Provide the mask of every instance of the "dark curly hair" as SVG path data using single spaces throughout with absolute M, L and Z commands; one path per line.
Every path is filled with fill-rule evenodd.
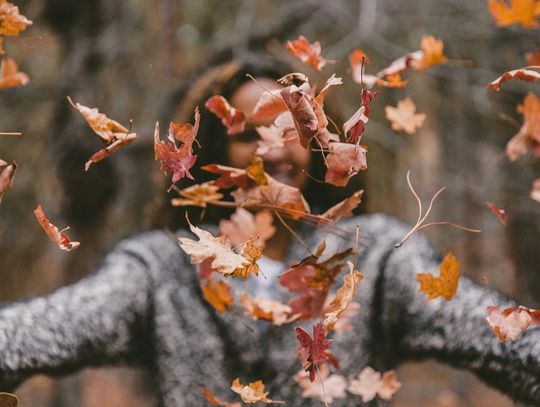
M 198 184 L 216 178 L 214 175 L 200 169 L 201 166 L 212 163 L 228 165 L 226 153 L 230 137 L 226 135 L 226 130 L 219 119 L 204 108 L 205 101 L 213 95 L 221 95 L 229 100 L 236 89 L 248 80 L 247 75 L 277 79 L 292 71 L 290 64 L 274 56 L 260 55 L 253 55 L 241 61 L 218 62 L 199 75 L 189 79 L 168 99 L 161 122 L 166 123 L 171 119 L 176 122 L 193 122 L 194 110 L 197 105 L 201 111 L 200 127 L 197 138 L 202 148 L 196 150 L 197 162 L 191 172 Z M 346 188 L 341 188 L 315 181 L 324 179 L 325 168 L 321 152 L 312 152 L 308 173 L 312 176 L 302 190 L 314 213 L 321 212 L 360 189 L 363 182 L 359 176 L 353 177 Z M 170 199 L 179 196 L 173 191 L 160 199 L 159 209 L 154 212 L 152 226 L 157 227 L 164 227 L 174 230 L 186 226 L 185 213 L 189 209 L 190 218 L 195 219 L 202 213 L 200 208 L 175 208 L 170 205 Z M 204 222 L 216 224 L 220 219 L 227 218 L 233 211 L 220 207 L 210 206 L 204 210 Z M 342 119 L 331 114 L 331 99 L 329 97 L 324 109 L 335 121 Z M 177 184 L 180 189 L 189 186 L 193 182 L 185 179 Z

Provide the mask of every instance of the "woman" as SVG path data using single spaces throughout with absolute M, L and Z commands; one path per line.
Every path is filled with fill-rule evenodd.
M 297 340 L 291 325 L 279 326 L 265 325 L 231 312 L 219 315 L 202 297 L 195 268 L 178 245 L 177 237 L 194 238 L 187 230 L 180 230 L 176 235 L 161 231 L 149 232 L 121 242 L 107 257 L 97 271 L 76 284 L 62 288 L 50 295 L 5 306 L 0 311 L 0 390 L 12 390 L 24 379 L 36 373 L 56 375 L 68 373 L 86 366 L 124 362 L 146 366 L 155 378 L 161 404 L 165 406 L 204 405 L 205 400 L 199 389 L 202 384 L 227 400 L 232 379 L 240 376 L 242 383 L 260 379 L 266 383 L 271 397 L 293 406 L 307 404 L 292 377 L 302 368 L 296 356 Z M 367 366 L 383 372 L 406 360 L 432 358 L 471 370 L 487 382 L 516 399 L 540 405 L 540 330 L 530 330 L 516 342 L 500 344 L 484 320 L 487 305 L 507 306 L 513 304 L 501 295 L 463 278 L 453 301 L 428 301 L 418 291 L 415 275 L 421 271 L 437 274 L 441 258 L 422 236 L 415 236 L 398 249 L 393 246 L 407 231 L 407 226 L 383 214 L 351 218 L 338 226 L 353 237 L 358 224 L 361 234 L 361 254 L 352 260 L 365 277 L 356 296 L 361 305 L 360 312 L 352 321 L 352 332 L 336 337 L 331 349 L 341 362 L 340 374 L 351 377 Z M 275 77 L 276 70 L 226 64 L 209 71 L 195 83 L 191 83 L 180 112 L 181 121 L 192 115 L 193 107 L 215 92 L 222 94 L 248 114 L 261 91 L 257 84 L 244 80 L 246 71 L 256 75 L 262 85 L 272 85 L 266 78 Z M 234 138 L 220 137 L 208 129 L 214 119 L 205 113 L 200 130 L 201 154 L 226 154 L 230 165 L 242 167 L 250 161 L 255 147 L 252 131 Z M 269 173 L 299 187 L 305 187 L 307 176 L 293 170 L 307 167 L 312 160 L 307 151 L 290 142 L 284 148 L 263 157 Z M 267 244 L 266 254 L 277 266 L 267 276 L 269 281 L 275 281 L 279 268 L 306 256 L 305 248 L 282 227 Z M 337 236 L 299 227 L 301 238 L 312 248 L 325 239 L 329 253 L 349 247 L 352 243 Z M 348 394 L 347 398 L 334 400 L 335 405 L 361 405 L 359 397 Z M 252 285 L 259 278 L 246 281 L 246 287 L 256 292 L 268 290 L 268 286 Z M 271 290 L 276 297 L 283 297 L 283 290 L 274 285 Z M 219 219 L 220 213 L 207 213 L 207 220 Z M 193 173 L 199 182 L 203 174 Z

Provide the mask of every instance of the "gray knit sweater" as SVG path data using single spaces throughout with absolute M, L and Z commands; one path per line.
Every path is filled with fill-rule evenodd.
M 155 378 L 161 404 L 168 407 L 206 405 L 199 388 L 203 384 L 225 399 L 233 399 L 229 387 L 232 379 L 239 376 L 243 383 L 261 378 L 269 387 L 271 397 L 294 407 L 313 403 L 301 397 L 301 390 L 291 377 L 302 368 L 295 353 L 297 345 L 293 325 L 273 326 L 252 320 L 235 311 L 219 314 L 202 298 L 195 269 L 179 246 L 176 237 L 163 232 L 148 232 L 122 242 L 106 258 L 98 270 L 74 285 L 62 288 L 50 295 L 8 305 L 0 309 L 0 391 L 12 390 L 24 379 L 36 373 L 59 375 L 71 372 L 83 367 L 124 362 L 146 366 Z M 355 262 L 365 276 L 356 295 L 362 307 L 353 322 L 353 331 L 336 337 L 331 349 L 341 362 L 340 374 L 351 377 L 368 365 L 379 371 L 387 370 L 406 360 L 432 358 L 472 371 L 488 383 L 516 399 L 540 406 L 540 329 L 531 329 L 515 342 L 499 343 L 484 320 L 487 305 L 507 306 L 513 304 L 505 297 L 462 278 L 456 296 L 449 302 L 439 299 L 428 302 L 418 291 L 415 273 L 431 272 L 437 275 L 441 258 L 422 236 L 414 237 L 397 250 L 392 246 L 408 229 L 397 220 L 383 215 L 370 215 L 347 220 L 339 226 L 354 233 L 355 226 L 360 225 L 362 249 Z M 332 235 L 326 235 L 329 250 L 348 247 L 350 243 Z M 343 406 L 363 405 L 357 396 L 350 395 L 345 399 L 336 399 L 332 405 Z M 305 258 L 305 251 L 300 245 L 292 246 L 287 261 Z M 304 235 L 313 246 L 325 237 L 318 230 Z M 179 232 L 182 236 L 193 237 L 189 232 Z M 276 288 L 276 297 L 284 293 Z M 311 324 L 301 324 L 310 331 Z

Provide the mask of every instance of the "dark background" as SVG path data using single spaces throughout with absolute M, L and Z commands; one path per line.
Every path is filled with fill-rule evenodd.
M 19 162 L 13 189 L 7 192 L 0 207 L 0 302 L 11 301 L 30 295 L 45 294 L 62 285 L 76 281 L 93 269 L 117 240 L 149 227 L 151 214 L 163 188 L 163 178 L 153 157 L 152 137 L 155 120 L 165 121 L 176 108 L 167 102 L 194 70 L 201 69 L 218 53 L 243 56 L 257 50 L 284 55 L 283 41 L 302 35 L 322 43 L 324 56 L 337 62 L 313 77 L 323 80 L 335 71 L 349 83 L 347 55 L 353 48 L 360 47 L 373 59 L 367 70 L 372 74 L 404 54 L 419 48 L 421 36 L 431 34 L 445 41 L 445 51 L 452 63 L 421 73 L 405 90 L 385 90 L 373 104 L 365 142 L 369 148 L 364 211 L 390 213 L 411 223 L 417 219 L 416 204 L 407 188 L 404 176 L 409 169 L 419 194 L 427 199 L 442 185 L 448 186 L 433 212 L 433 219 L 443 219 L 482 229 L 482 234 L 470 234 L 438 226 L 426 231 L 441 251 L 455 251 L 465 274 L 517 298 L 524 306 L 540 307 L 540 204 L 528 198 L 532 180 L 540 176 L 540 162 L 528 156 L 512 163 L 504 155 L 504 145 L 519 127 L 499 118 L 500 111 L 522 122 L 515 109 L 528 90 L 538 91 L 538 84 L 510 83 L 500 93 L 486 90 L 484 86 L 504 71 L 525 65 L 524 54 L 540 46 L 539 30 L 495 27 L 484 1 L 456 0 L 340 0 L 326 1 L 154 0 L 92 1 L 34 0 L 15 3 L 34 24 L 19 38 L 7 40 L 8 53 L 32 79 L 26 87 L 0 92 L 0 131 L 23 131 L 23 137 L 0 137 L 0 158 Z M 24 406 L 154 406 L 149 380 L 137 369 L 117 368 L 113 369 L 90 369 L 58 381 L 40 376 L 28 381 L 17 392 Z M 391 405 L 403 407 L 510 406 L 515 404 L 464 373 L 430 362 L 405 365 L 397 375 L 404 384 Z M 135 143 L 84 173 L 83 163 L 100 146 L 88 126 L 67 104 L 66 95 L 125 124 L 131 119 L 139 137 Z M 408 95 L 427 116 L 426 124 L 413 137 L 394 133 L 384 115 L 384 105 L 394 105 Z M 83 244 L 73 253 L 63 253 L 51 244 L 31 213 L 39 202 L 57 226 L 71 225 L 70 235 Z M 330 92 L 333 108 L 347 118 L 359 105 L 359 86 L 345 86 Z M 504 228 L 485 206 L 489 200 L 506 209 L 510 220 Z M 309 68 L 299 65 L 298 69 L 313 75 Z

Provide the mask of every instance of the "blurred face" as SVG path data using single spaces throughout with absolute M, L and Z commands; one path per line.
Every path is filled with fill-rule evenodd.
M 295 187 L 301 188 L 307 180 L 307 174 L 302 169 L 308 170 L 310 159 L 310 152 L 302 147 L 298 141 L 285 143 L 284 147 L 272 149 L 263 156 L 265 171 L 271 176 L 279 181 Z M 243 168 L 250 164 L 257 148 L 258 134 L 253 127 L 248 129 L 243 133 L 230 137 L 228 157 L 232 167 Z M 260 85 L 271 90 L 279 87 L 275 82 L 267 78 L 259 78 L 258 84 L 253 81 L 249 81 L 240 86 L 233 94 L 230 101 L 233 106 L 249 116 L 253 110 L 259 98 L 264 91 Z M 255 126 L 266 126 L 272 124 L 273 119 L 265 122 L 255 122 Z

